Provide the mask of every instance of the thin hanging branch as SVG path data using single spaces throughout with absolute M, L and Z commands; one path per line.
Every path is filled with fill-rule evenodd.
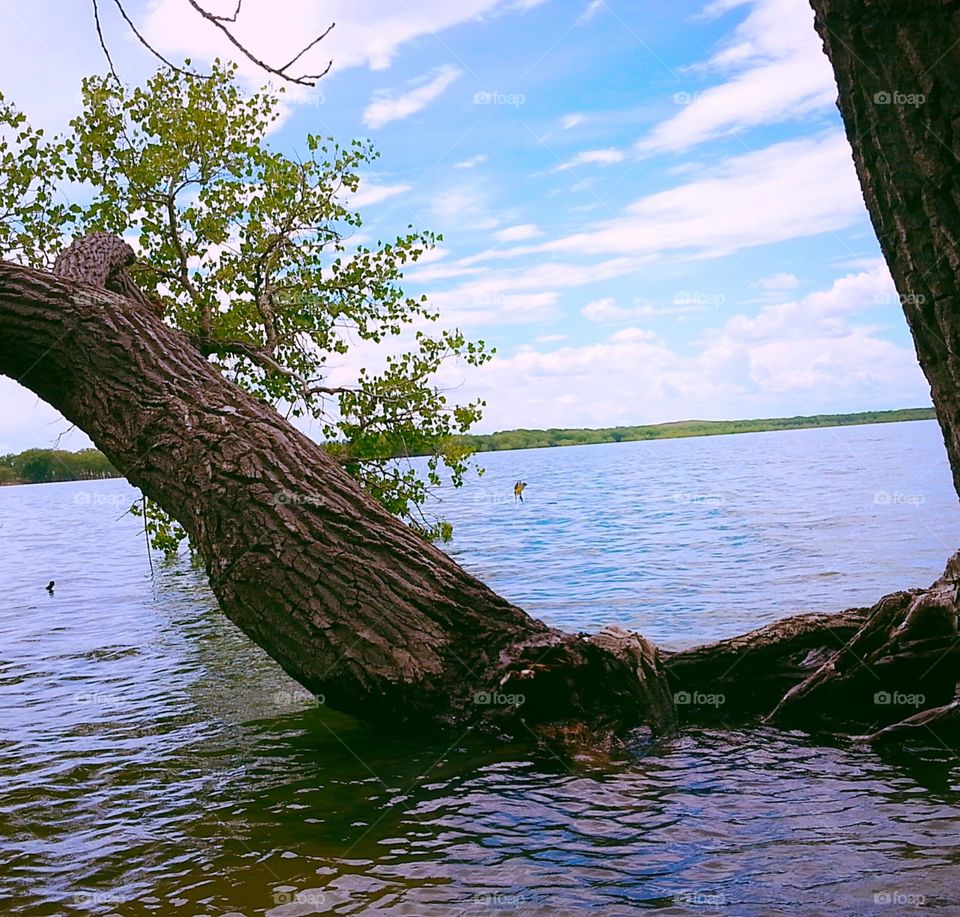
M 152 559 L 151 546 L 149 534 L 147 507 L 147 498 L 144 494 L 142 498 L 142 511 L 144 526 L 144 535 L 146 544 L 146 548 L 150 571 L 152 581 L 154 577 L 154 569 Z
M 113 0 L 122 17 L 135 36 L 145 49 L 172 70 L 180 74 L 208 78 L 205 74 L 189 71 L 174 64 L 153 47 L 137 28 L 123 7 L 121 0 Z M 113 65 L 101 28 L 99 16 L 99 0 L 92 0 L 93 4 L 95 21 L 101 46 L 107 58 L 111 73 L 119 83 L 119 78 Z
M 187 0 L 191 7 L 205 19 L 220 29 L 232 44 L 253 63 L 262 69 L 292 83 L 307 86 L 315 86 L 316 82 L 328 73 L 332 66 L 332 60 L 328 62 L 323 71 L 318 74 L 305 74 L 298 77 L 290 75 L 287 71 L 310 50 L 326 37 L 334 27 L 336 23 L 332 23 L 326 30 L 311 42 L 290 61 L 277 70 L 252 54 L 232 33 L 224 23 L 228 21 L 235 22 L 242 5 L 242 0 L 238 2 L 233 18 L 229 19 L 225 17 L 217 16 L 204 9 L 196 0 Z
M 99 42 L 102 50 L 105 56 L 111 73 L 115 79 L 119 82 L 119 78 L 117 74 L 107 45 L 104 37 L 100 20 L 99 13 L 98 0 L 92 0 L 95 26 Z
M 335 23 L 331 23 L 323 33 L 322 33 L 302 50 L 277 72 L 281 75 L 298 61 L 309 51 L 328 35 L 335 26 Z M 309 79 L 314 81 L 310 83 L 304 83 L 304 85 L 315 85 L 315 81 L 321 78 L 327 74 L 333 65 L 330 59 L 321 74 L 309 77 L 302 77 L 294 81 L 299 82 L 304 79 Z M 290 77 L 283 77 L 289 80 Z
M 314 74 L 290 75 L 289 70 L 330 33 L 336 23 L 332 23 L 326 29 L 283 66 L 276 68 L 258 58 L 236 38 L 225 23 L 236 23 L 242 8 L 243 0 L 238 0 L 232 16 L 215 15 L 194 0 L 186 0 L 199 15 L 219 29 L 242 54 L 259 68 L 284 80 L 299 85 L 312 87 L 331 70 L 332 64 L 331 59 L 321 73 Z M 179 67 L 164 56 L 147 40 L 127 13 L 121 0 L 113 0 L 120 14 L 141 45 L 151 54 L 172 70 L 181 74 L 207 78 L 208 75 Z M 119 81 L 103 32 L 100 17 L 99 0 L 92 0 L 95 26 L 100 45 L 107 60 L 111 74 Z

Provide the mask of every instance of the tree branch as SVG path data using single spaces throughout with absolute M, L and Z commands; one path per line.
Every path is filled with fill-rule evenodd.
M 98 0 L 92 0 L 95 27 L 100 46 L 106 58 L 111 74 L 120 83 L 119 77 L 117 74 L 102 31 L 99 13 Z
M 209 303 L 202 300 L 190 279 L 188 259 L 179 232 L 179 224 L 176 211 L 176 190 L 171 189 L 166 198 L 166 203 L 171 241 L 177 253 L 180 269 L 178 278 L 193 302 L 200 310 L 200 323 L 202 333 L 207 336 L 212 335 L 212 313 Z
M 223 22 L 228 21 L 234 21 L 241 8 L 239 3 L 233 19 L 228 19 L 214 15 L 205 9 L 195 0 L 187 0 L 191 7 L 205 19 L 219 29 L 236 48 L 255 65 L 264 70 L 292 83 L 311 87 L 331 70 L 332 64 L 332 59 L 320 74 L 306 74 L 296 77 L 289 75 L 286 71 L 329 34 L 336 24 L 332 23 L 324 32 L 311 42 L 290 61 L 279 69 L 272 67 L 252 54 L 233 34 Z
M 232 16 L 228 17 L 224 16 L 216 16 L 213 18 L 226 22 L 236 22 L 238 16 L 241 10 L 243 0 L 238 0 L 235 11 Z
M 187 0 L 190 6 L 201 16 L 221 31 L 235 48 L 259 68 L 284 80 L 299 85 L 312 87 L 329 72 L 332 66 L 332 59 L 319 74 L 289 75 L 288 70 L 331 33 L 336 23 L 331 23 L 326 29 L 283 66 L 275 68 L 258 58 L 241 43 L 225 23 L 236 23 L 242 8 L 243 0 L 238 0 L 234 13 L 230 16 L 217 15 L 207 10 L 194 0 Z M 177 66 L 159 52 L 143 35 L 125 10 L 122 0 L 112 0 L 120 14 L 141 45 L 151 54 L 172 70 L 180 74 L 208 79 L 209 75 Z M 112 75 L 119 81 L 102 29 L 99 12 L 99 0 L 92 0 L 96 32 Z
M 198 335 L 193 337 L 194 344 L 204 356 L 229 354 L 244 357 L 263 369 L 285 376 L 295 383 L 301 396 L 306 400 L 314 394 L 342 394 L 356 390 L 346 387 L 330 387 L 312 384 L 295 372 L 277 361 L 271 352 L 264 348 L 258 348 L 240 341 L 231 341 L 221 340 L 208 336 Z
M 112 0 L 126 23 L 140 43 L 145 48 L 155 57 L 167 66 L 176 72 L 185 75 L 190 75 L 206 79 L 208 75 L 186 70 L 177 66 L 157 51 L 145 38 L 130 18 L 123 6 L 121 0 Z M 94 9 L 100 43 L 110 65 L 111 72 L 118 81 L 120 80 L 115 71 L 99 25 L 98 6 L 99 0 L 93 0 Z

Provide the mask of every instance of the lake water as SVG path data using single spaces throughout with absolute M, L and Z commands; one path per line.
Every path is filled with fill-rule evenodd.
M 4 914 L 236 915 L 377 914 L 627 914 L 649 909 L 669 914 L 903 914 L 920 904 L 946 914 L 960 913 L 960 768 L 947 750 L 910 757 L 758 727 L 740 730 L 690 729 L 644 756 L 612 762 L 571 762 L 533 746 L 484 747 L 469 734 L 440 742 L 390 737 L 304 700 L 295 685 L 221 616 L 200 572 L 183 560 L 149 570 L 138 520 L 122 515 L 135 492 L 122 481 L 0 488 L 0 910 Z M 960 542 L 960 516 L 937 426 L 917 423 L 487 454 L 487 474 L 461 492 L 442 494 L 442 510 L 457 526 L 450 549 L 460 562 L 529 611 L 567 629 L 588 630 L 618 622 L 673 648 L 735 634 L 795 612 L 870 604 L 887 591 L 931 583 Z M 528 481 L 523 505 L 513 501 L 516 479 Z

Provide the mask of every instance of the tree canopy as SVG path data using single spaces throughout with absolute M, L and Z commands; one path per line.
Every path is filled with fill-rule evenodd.
M 297 157 L 272 149 L 267 137 L 280 115 L 281 94 L 265 90 L 246 95 L 237 83 L 234 65 L 217 64 L 204 76 L 162 68 L 143 87 L 127 88 L 113 76 L 88 78 L 83 85 L 83 108 L 67 135 L 49 139 L 29 126 L 24 115 L 0 98 L 0 256 L 46 268 L 70 237 L 100 230 L 124 235 L 140 255 L 132 276 L 166 318 L 229 378 L 285 414 L 313 418 L 331 453 L 386 507 L 432 539 L 450 537 L 449 524 L 424 514 L 423 503 L 445 473 L 457 486 L 462 483 L 471 450 L 458 439 L 481 417 L 482 401 L 453 404 L 433 381 L 447 359 L 479 366 L 492 355 L 482 342 L 470 342 L 457 330 L 436 328 L 438 316 L 423 297 L 406 296 L 401 285 L 404 268 L 416 261 L 441 238 L 410 226 L 401 237 L 374 245 L 352 240 L 363 221 L 349 203 L 359 187 L 362 172 L 378 155 L 368 142 L 355 140 L 344 146 L 332 139 L 308 134 Z M 343 373 L 357 347 L 370 348 L 379 368 L 360 367 L 348 384 L 330 384 L 330 372 Z M 396 456 L 428 455 L 424 473 Z

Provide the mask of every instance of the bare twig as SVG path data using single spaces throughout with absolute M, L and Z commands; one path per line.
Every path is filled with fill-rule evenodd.
M 303 57 L 309 51 L 328 35 L 335 26 L 335 23 L 331 23 L 323 33 L 322 33 L 303 49 L 285 65 L 278 70 L 281 75 Z M 320 79 L 328 73 L 332 65 L 332 59 L 321 74 L 305 78 L 315 80 Z M 314 85 L 314 83 L 308 83 L 305 85 Z
M 227 23 L 236 23 L 242 8 L 243 0 L 238 0 L 234 12 L 231 16 L 217 15 L 204 8 L 195 0 L 187 0 L 190 6 L 201 16 L 221 31 L 235 48 L 259 68 L 282 79 L 295 84 L 312 87 L 329 72 L 332 66 L 331 59 L 321 73 L 293 76 L 288 71 L 332 31 L 336 23 L 331 23 L 323 32 L 307 45 L 287 63 L 276 69 L 257 57 L 234 36 Z M 177 66 L 159 52 L 144 36 L 128 14 L 121 0 L 112 0 L 120 14 L 141 45 L 151 54 L 176 73 L 202 78 L 210 78 L 210 75 Z M 99 0 L 92 0 L 96 33 L 114 79 L 119 80 L 103 34 L 99 12 Z
M 95 26 L 99 42 L 107 61 L 111 73 L 118 83 L 120 82 L 119 78 L 117 74 L 103 34 L 99 14 L 98 0 L 92 0 Z
M 263 369 L 285 376 L 294 382 L 300 396 L 307 400 L 312 394 L 342 394 L 353 390 L 348 388 L 332 388 L 320 386 L 312 386 L 309 380 L 304 379 L 299 374 L 278 362 L 270 352 L 263 348 L 259 348 L 240 341 L 219 340 L 208 336 L 199 335 L 194 337 L 194 343 L 204 356 L 229 354 L 246 358 Z
M 361 394 L 383 402 L 400 403 L 405 399 L 356 387 L 346 386 L 333 387 L 315 383 L 280 363 L 267 349 L 251 345 L 241 341 L 222 340 L 202 335 L 192 335 L 192 341 L 199 351 L 206 357 L 216 354 L 243 357 L 262 369 L 282 375 L 292 381 L 300 397 L 307 403 L 315 395 Z
M 58 434 L 55 440 L 54 446 L 54 450 L 58 450 L 60 446 L 61 439 L 76 429 L 76 424 L 71 424 L 67 429 Z
M 336 24 L 333 23 L 319 36 L 310 43 L 289 62 L 279 69 L 272 67 L 252 54 L 233 34 L 223 22 L 235 20 L 227 20 L 223 17 L 216 16 L 205 9 L 195 0 L 187 0 L 191 7 L 205 19 L 217 27 L 240 52 L 258 67 L 283 79 L 299 85 L 314 87 L 317 81 L 327 74 L 332 66 L 332 59 L 320 74 L 305 74 L 298 77 L 291 76 L 286 71 L 304 55 L 330 33 Z M 239 3 L 234 18 L 239 11 Z
M 238 16 L 241 10 L 243 0 L 238 0 L 235 11 L 232 16 L 228 17 L 224 16 L 216 16 L 213 18 L 226 22 L 236 22 Z
M 147 499 L 145 495 L 142 498 L 142 512 L 144 523 L 144 534 L 147 554 L 150 570 L 151 579 L 154 579 L 154 571 L 148 526 L 147 509 Z
M 209 78 L 209 75 L 187 70 L 177 66 L 157 51 L 146 39 L 138 29 L 125 10 L 121 0 L 112 0 L 126 23 L 140 43 L 154 56 L 171 69 L 178 73 L 203 78 Z M 101 34 L 101 44 L 109 60 L 109 56 Z M 93 0 L 95 11 L 99 0 Z M 117 76 L 111 64 L 111 70 L 115 78 Z

